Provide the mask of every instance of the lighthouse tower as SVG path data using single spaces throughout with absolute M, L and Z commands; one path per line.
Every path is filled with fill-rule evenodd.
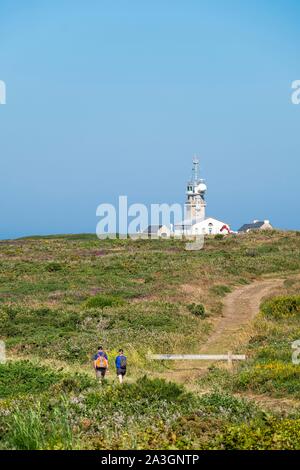
M 194 220 L 201 221 L 205 219 L 205 213 L 206 205 L 205 196 L 207 189 L 204 179 L 199 178 L 199 161 L 195 156 L 193 159 L 192 178 L 187 184 L 185 210 L 185 220 Z

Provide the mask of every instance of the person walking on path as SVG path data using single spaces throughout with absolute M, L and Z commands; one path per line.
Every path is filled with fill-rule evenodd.
M 105 377 L 106 373 L 108 370 L 108 357 L 102 346 L 99 346 L 97 352 L 94 356 L 93 361 L 94 359 L 94 367 L 96 375 L 96 378 L 101 380 L 101 383 Z
M 117 376 L 119 380 L 120 384 L 124 383 L 123 382 L 124 377 L 126 373 L 127 363 L 127 358 L 124 354 L 123 350 L 121 349 L 120 348 L 119 353 L 115 360 L 116 370 Z

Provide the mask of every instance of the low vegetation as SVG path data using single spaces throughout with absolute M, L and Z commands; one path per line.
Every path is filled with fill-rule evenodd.
M 261 306 L 261 311 L 254 323 L 254 329 L 246 350 L 248 360 L 231 374 L 214 366 L 206 378 L 207 383 L 234 393 L 252 393 L 277 398 L 287 398 L 300 400 L 300 364 L 293 362 L 292 355 L 294 351 L 291 344 L 300 339 L 300 324 L 299 295 L 285 295 L 265 300 Z M 289 290 L 298 292 L 299 285 L 292 284 Z
M 282 297 L 277 297 L 269 300 L 262 305 L 262 312 L 266 317 L 276 319 L 289 319 L 292 317 L 300 318 L 300 296 L 280 296 Z
M 205 318 L 206 314 L 204 305 L 203 304 L 199 304 L 193 303 L 187 306 L 189 311 L 196 316 L 198 316 L 202 318 Z
M 207 238 L 203 251 L 191 252 L 185 250 L 183 240 L 98 240 L 92 235 L 36 237 L 0 242 L 0 336 L 7 348 L 8 362 L 0 365 L 0 449 L 299 449 L 300 414 L 296 403 L 300 398 L 300 366 L 291 362 L 291 343 L 300 338 L 299 281 L 296 275 L 300 270 L 300 238 L 297 233 L 271 232 L 239 236 Z M 253 330 L 245 347 L 248 360 L 230 372 L 215 366 L 189 388 L 158 378 L 171 368 L 170 364 L 157 364 L 147 360 L 147 353 L 195 353 L 208 337 L 214 317 L 221 315 L 223 298 L 236 287 L 266 276 L 286 278 L 284 287 L 262 303 L 261 310 L 253 325 Z M 95 381 L 90 359 L 101 342 L 112 359 L 120 346 L 124 348 L 129 358 L 128 375 L 122 388 L 116 381 L 112 370 L 102 387 Z M 284 398 L 294 403 L 289 412 L 271 406 L 267 409 L 250 399 L 254 396 L 265 396 L 274 401 Z

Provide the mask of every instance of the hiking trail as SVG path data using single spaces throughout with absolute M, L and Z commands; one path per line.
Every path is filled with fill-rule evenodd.
M 244 285 L 235 289 L 234 291 L 226 295 L 223 302 L 222 316 L 211 319 L 212 330 L 206 342 L 199 347 L 197 354 L 225 354 L 229 351 L 234 351 L 238 346 L 247 343 L 247 339 L 251 330 L 251 322 L 255 316 L 259 311 L 260 304 L 263 298 L 270 295 L 283 285 L 284 279 L 270 279 L 257 280 L 248 285 Z M 199 377 L 213 364 L 221 364 L 214 361 L 187 361 L 183 364 L 179 361 L 173 362 L 174 368 L 166 370 L 163 375 L 166 379 L 182 383 L 190 384 Z M 242 349 L 237 351 L 237 353 L 243 353 Z

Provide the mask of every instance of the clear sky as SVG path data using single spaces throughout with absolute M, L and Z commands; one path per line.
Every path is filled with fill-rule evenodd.
M 291 82 L 300 78 L 300 0 L 203 0 L 109 0 L 0 0 L 0 77 L 7 85 L 7 105 L 0 105 L 0 238 L 36 234 L 94 232 L 97 221 L 95 213 L 97 205 L 104 202 L 115 203 L 119 194 L 127 194 L 131 203 L 184 202 L 186 180 L 190 177 L 192 154 L 197 153 L 201 159 L 202 175 L 207 179 L 207 214 L 230 223 L 234 229 L 253 219 L 269 219 L 276 227 L 300 229 L 299 146 L 300 107 L 291 103 Z

